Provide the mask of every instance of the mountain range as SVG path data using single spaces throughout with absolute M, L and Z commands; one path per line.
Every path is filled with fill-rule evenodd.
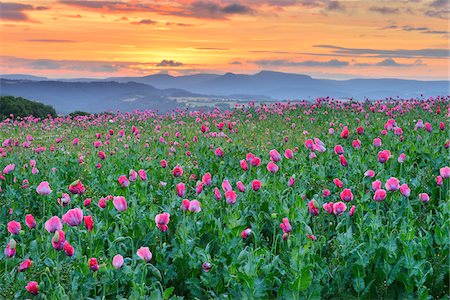
M 214 74 L 200 74 L 180 76 L 173 76 L 166 74 L 158 74 L 139 77 L 113 77 L 102 79 L 84 78 L 62 79 L 52 79 L 30 75 L 14 74 L 0 75 L 0 95 L 20 96 L 54 106 L 59 113 L 66 113 L 76 110 L 95 112 L 114 110 L 129 111 L 135 109 L 158 109 L 162 111 L 171 110 L 180 105 L 175 99 L 179 98 L 196 99 L 225 99 L 247 101 L 251 99 L 265 101 L 311 99 L 328 96 L 336 98 L 373 99 L 398 96 L 404 98 L 427 96 L 450 95 L 450 81 L 424 81 L 386 78 L 380 79 L 359 79 L 341 80 L 317 79 L 306 75 L 267 71 L 262 71 L 252 75 L 228 73 L 222 75 Z

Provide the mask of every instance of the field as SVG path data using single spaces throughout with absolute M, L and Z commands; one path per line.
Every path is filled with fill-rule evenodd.
M 449 97 L 438 98 L 360 102 L 320 99 L 313 103 L 304 102 L 238 106 L 230 111 L 193 112 L 179 111 L 164 115 L 145 112 L 45 119 L 8 119 L 0 124 L 1 155 L 0 236 L 2 250 L 0 254 L 0 299 L 182 299 L 397 299 L 449 299 L 450 200 Z

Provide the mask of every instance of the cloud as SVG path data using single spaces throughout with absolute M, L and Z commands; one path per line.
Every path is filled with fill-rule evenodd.
M 48 7 L 38 6 L 34 6 L 27 4 L 16 3 L 10 2 L 0 2 L 0 20 L 17 21 L 31 21 L 31 20 L 26 13 L 27 11 L 40 10 L 44 10 Z
M 183 63 L 172 60 L 163 60 L 159 63 L 155 65 L 158 67 L 175 67 L 182 66 L 183 64 Z
M 411 64 L 404 64 L 398 63 L 393 59 L 389 58 L 381 61 L 375 64 L 375 66 L 390 67 L 408 67 L 422 65 L 424 64 L 419 60 Z
M 229 64 L 235 65 L 239 65 L 243 64 L 239 61 L 231 61 L 233 62 L 229 62 Z
M 168 26 L 176 26 L 187 27 L 194 26 L 194 24 L 185 23 L 171 22 L 166 22 L 165 24 Z
M 411 58 L 415 57 L 420 58 L 420 57 L 433 58 L 446 58 L 450 57 L 449 49 L 397 49 L 393 50 L 381 49 L 355 48 L 350 48 L 342 47 L 331 45 L 314 45 L 314 47 L 328 49 L 332 50 L 332 54 L 343 55 L 367 55 L 371 55 L 377 57 L 400 57 Z
M 436 0 L 432 2 L 431 2 L 430 6 L 434 8 L 446 8 L 450 7 L 450 2 L 449 4 L 448 0 Z
M 142 66 L 142 69 L 154 65 L 154 63 L 149 63 L 145 64 L 133 62 L 96 61 L 70 60 L 37 59 L 32 59 L 9 56 L 0 56 L 0 69 L 18 69 L 45 70 L 64 70 L 65 72 L 70 71 L 84 71 L 93 73 L 112 72 L 116 72 L 125 69 L 139 69 L 135 66 L 138 64 Z
M 73 40 L 53 39 L 28 39 L 23 41 L 30 42 L 47 43 L 73 43 L 78 42 Z
M 155 2 L 131 1 L 127 2 L 115 1 L 85 0 L 59 0 L 60 3 L 67 5 L 74 6 L 111 13 L 136 12 L 150 12 L 165 15 L 172 15 L 205 19 L 225 19 L 229 16 L 234 15 L 251 15 L 257 12 L 253 8 L 238 1 L 231 3 L 226 2 L 226 3 L 199 0 L 195 1 L 183 1 L 181 0 L 170 2 L 164 5 Z
M 152 25 L 157 24 L 157 21 L 150 19 L 143 19 L 141 20 L 136 22 L 132 22 L 129 24 L 138 25 Z
M 225 48 L 213 47 L 197 47 L 193 49 L 204 51 L 225 51 L 230 50 L 229 48 Z
M 256 12 L 249 6 L 237 3 L 234 3 L 226 5 L 221 5 L 217 3 L 213 2 L 200 1 L 196 1 L 189 5 L 187 10 L 180 14 L 182 16 L 189 16 L 198 18 L 213 19 L 225 19 L 229 15 L 250 15 Z
M 443 19 L 447 20 L 449 18 L 450 14 L 450 9 L 440 9 L 436 10 L 431 10 L 425 11 L 425 15 L 429 17 Z
M 282 59 L 265 59 L 261 60 L 255 60 L 251 62 L 263 66 L 295 66 L 318 67 L 331 67 L 338 68 L 348 66 L 349 62 L 345 61 L 341 61 L 336 59 L 334 59 L 327 61 L 315 61 L 311 60 L 301 61 L 294 61 Z
M 345 6 L 344 6 L 338 1 L 331 1 L 327 4 L 326 8 L 327 10 L 334 11 L 344 11 L 346 10 Z
M 392 29 L 397 29 L 402 31 L 411 32 L 419 32 L 425 34 L 441 34 L 448 35 L 449 33 L 448 31 L 442 30 L 437 30 L 424 26 L 419 26 L 419 27 L 408 25 L 400 26 L 402 27 L 395 25 L 391 25 L 380 28 L 381 30 Z
M 397 8 L 388 7 L 384 6 L 381 7 L 375 6 L 369 8 L 369 11 L 376 12 L 382 14 L 395 14 L 399 13 L 399 9 Z

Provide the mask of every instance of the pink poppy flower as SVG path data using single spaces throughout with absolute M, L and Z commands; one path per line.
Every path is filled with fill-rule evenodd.
M 347 188 L 343 190 L 340 194 L 341 201 L 342 200 L 348 202 L 353 200 L 353 195 L 351 190 Z
M 25 287 L 25 288 L 29 293 L 33 295 L 37 295 L 39 291 L 39 287 L 38 282 L 34 281 L 30 281 Z
M 69 185 L 69 192 L 73 194 L 80 194 L 80 195 L 84 193 L 85 192 L 85 188 L 82 183 L 81 180 L 77 180 L 73 182 Z
M 29 259 L 27 259 L 20 264 L 19 269 L 20 272 L 23 272 L 31 267 L 32 263 L 31 259 L 27 258 Z
M 67 211 L 67 213 L 62 216 L 62 220 L 67 224 L 70 226 L 77 226 L 81 224 L 83 220 L 83 213 L 81 209 L 79 208 L 74 208 L 76 209 L 71 209 Z
M 166 232 L 168 230 L 168 226 L 166 225 L 169 223 L 170 219 L 170 214 L 166 212 L 162 213 L 155 216 L 155 221 L 156 225 L 162 232 Z
M 373 199 L 378 202 L 385 200 L 387 194 L 385 190 L 383 189 L 377 189 L 375 192 Z
M 66 239 L 65 241 L 65 233 L 61 230 L 57 230 L 54 234 L 51 241 L 52 245 L 55 250 L 63 250 Z
M 36 227 L 36 223 L 35 219 L 32 214 L 27 214 L 25 220 L 26 225 L 31 229 Z
M 195 200 L 190 201 L 188 208 L 189 211 L 191 212 L 195 212 L 197 213 L 201 211 L 201 203 L 197 200 L 193 199 Z
M 267 165 L 267 170 L 272 173 L 276 173 L 279 169 L 279 168 L 274 162 L 270 161 Z
M 14 221 L 10 221 L 7 225 L 7 228 L 11 235 L 18 234 L 20 234 L 19 233 L 21 229 L 21 224 L 19 222 L 12 220 Z
M 173 170 L 173 175 L 174 177 L 178 177 L 182 176 L 183 172 L 183 170 L 181 166 L 179 165 L 177 165 Z
M 232 205 L 236 202 L 237 196 L 236 192 L 232 190 L 230 190 L 225 193 L 226 203 L 227 201 L 227 203 Z
M 248 228 L 244 229 L 241 233 L 241 237 L 244 239 L 248 238 L 252 233 L 252 232 L 251 228 Z
M 410 195 L 411 191 L 407 184 L 405 183 L 406 184 L 402 184 L 399 189 L 403 196 L 408 198 Z
M 58 216 L 54 216 L 49 219 L 49 220 L 45 222 L 45 228 L 49 233 L 53 233 L 57 230 L 61 230 L 62 228 L 62 224 L 60 219 Z
M 244 184 L 240 181 L 237 182 L 237 187 L 240 192 L 245 192 L 246 189 Z
M 123 266 L 124 262 L 124 259 L 122 255 L 118 254 L 113 257 L 112 264 L 115 269 L 119 269 Z
M 342 215 L 345 211 L 347 208 L 346 204 L 343 202 L 338 202 L 333 204 L 333 213 L 336 215 Z
M 37 193 L 40 195 L 49 195 L 52 191 L 49 186 L 49 183 L 45 181 L 43 182 L 41 182 L 36 189 Z
M 400 188 L 400 184 L 398 179 L 394 177 L 391 177 L 386 181 L 385 186 L 388 191 L 396 191 Z
M 115 196 L 113 199 L 113 204 L 116 209 L 121 212 L 126 211 L 127 209 L 127 203 L 125 197 L 121 196 Z
M 118 181 L 121 186 L 125 188 L 126 188 L 130 185 L 130 181 L 128 179 L 125 175 L 121 175 L 120 177 L 119 175 Z
M 383 163 L 384 163 L 388 161 L 391 155 L 390 151 L 388 150 L 383 150 L 378 153 L 378 162 Z
M 273 162 L 277 162 L 281 160 L 282 158 L 280 154 L 276 149 L 273 149 L 269 151 L 270 158 Z
M 256 179 L 252 181 L 252 189 L 253 191 L 257 191 L 261 189 L 261 181 Z
M 420 193 L 419 195 L 419 199 L 423 202 L 425 203 L 429 201 L 430 199 L 429 195 L 426 193 Z
M 283 232 L 289 234 L 292 230 L 292 228 L 289 222 L 289 219 L 287 218 L 283 218 L 282 221 L 282 223 L 280 223 L 280 227 L 282 228 Z
M 142 247 L 137 250 L 137 254 L 139 257 L 147 262 L 149 262 L 150 261 L 152 257 L 152 253 L 150 251 L 148 247 Z

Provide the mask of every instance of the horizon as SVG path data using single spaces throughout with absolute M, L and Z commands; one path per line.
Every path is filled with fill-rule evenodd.
M 125 77 L 139 77 L 163 73 L 175 76 L 204 73 L 215 74 L 233 73 L 238 74 L 255 74 L 262 70 L 307 75 L 319 79 L 388 78 L 432 81 L 449 79 L 449 25 L 447 21 L 450 4 L 445 0 L 384 1 L 274 0 L 254 1 L 208 0 L 149 1 L 101 0 L 39 0 L 35 1 L 11 0 L 11 2 L 0 2 L 0 17 L 2 46 L 0 53 L 0 74 L 25 74 L 55 79 Z
M 427 81 L 449 81 L 450 83 L 450 78 L 438 79 L 418 79 L 406 77 L 402 78 L 392 77 L 387 77 L 353 76 L 345 74 L 339 74 L 341 78 L 332 78 L 332 76 L 326 76 L 322 77 L 318 76 L 313 76 L 309 74 L 303 73 L 294 73 L 277 71 L 269 70 L 261 70 L 261 71 L 250 73 L 240 73 L 234 72 L 218 73 L 220 72 L 186 74 L 186 75 L 181 74 L 177 74 L 173 75 L 165 72 L 156 73 L 139 76 L 127 76 L 97 77 L 50 77 L 42 75 L 26 74 L 15 73 L 7 74 L 0 74 L 0 80 L 2 76 L 26 76 L 41 77 L 45 78 L 50 81 L 67 80 L 88 79 L 99 80 L 103 80 L 110 79 L 112 82 L 116 78 L 128 77 L 133 78 L 140 78 L 159 75 L 167 75 L 173 77 L 193 76 L 198 75 L 213 75 L 222 76 L 227 74 L 240 75 L 246 75 L 251 76 L 256 75 L 260 73 L 267 72 L 287 74 L 294 75 L 299 75 L 308 76 L 314 79 L 321 79 L 328 80 L 343 81 L 357 79 L 378 80 L 376 79 L 395 80 L 400 80 Z M 16 80 L 14 79 L 8 79 L 11 80 Z

